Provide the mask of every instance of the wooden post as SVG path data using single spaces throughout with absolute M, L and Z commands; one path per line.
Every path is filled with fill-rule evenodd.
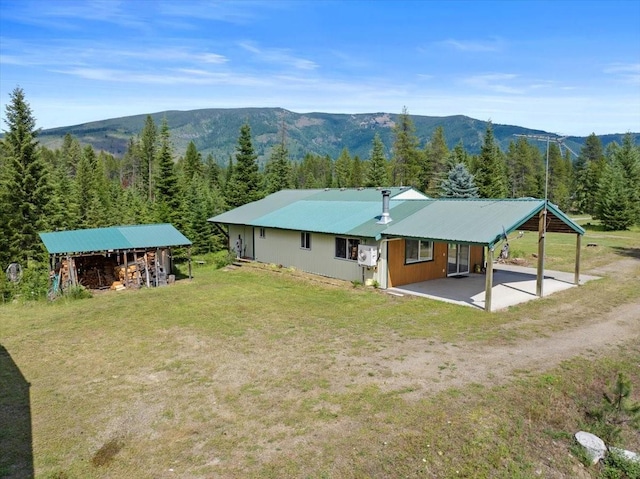
M 580 270 L 581 248 L 581 234 L 576 234 L 576 252 L 575 267 L 574 284 L 579 286 L 580 274 Z
M 493 255 L 494 251 L 493 247 L 488 246 L 487 249 L 486 281 L 485 288 L 485 309 L 487 312 L 491 312 L 492 295 L 493 279 Z
M 124 257 L 124 268 L 125 273 L 124 276 L 124 284 L 127 289 L 129 287 L 128 270 L 128 255 L 126 249 L 123 253 Z
M 188 249 L 188 264 L 189 278 L 191 281 L 192 277 L 192 273 L 191 254 L 191 246 L 189 246 Z
M 538 255 L 537 270 L 536 293 L 537 296 L 542 297 L 543 295 L 544 267 L 545 246 L 546 226 L 546 216 L 547 212 L 545 203 L 545 208 L 542 209 L 539 214 L 539 223 L 538 230 L 539 234 L 538 243 Z
M 158 264 L 159 258 L 159 253 L 160 249 L 156 248 L 155 257 L 155 287 L 159 287 L 159 268 Z

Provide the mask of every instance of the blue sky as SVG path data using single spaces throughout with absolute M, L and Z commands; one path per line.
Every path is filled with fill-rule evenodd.
M 137 114 L 206 108 L 280 107 L 300 113 L 315 111 L 337 113 L 401 112 L 405 106 L 410 114 L 436 116 L 461 115 L 569 135 L 640 132 L 640 0 L 606 1 L 310 1 L 216 1 L 0 0 L 0 99 L 3 120 L 10 92 L 17 86 L 23 88 L 41 129 Z

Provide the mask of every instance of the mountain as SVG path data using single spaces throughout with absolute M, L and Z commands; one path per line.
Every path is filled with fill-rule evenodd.
M 300 114 L 279 108 L 240 108 L 236 109 L 204 109 L 188 111 L 167 111 L 150 114 L 158 127 L 163 119 L 167 120 L 176 154 L 183 155 L 190 140 L 194 142 L 198 150 L 205 156 L 211 153 L 220 164 L 226 164 L 236 147 L 240 128 L 247 120 L 251 127 L 253 143 L 260 162 L 266 161 L 274 144 L 281 142 L 283 125 L 287 147 L 292 159 L 301 160 L 307 152 L 337 158 L 343 148 L 347 148 L 351 155 L 358 155 L 362 160 L 369 157 L 374 133 L 378 132 L 386 147 L 388 157 L 393 141 L 393 127 L 399 115 L 388 113 L 349 114 L 311 113 Z M 142 131 L 147 114 L 98 121 L 66 127 L 42 130 L 39 137 L 41 144 L 53 149 L 58 148 L 67 132 L 84 144 L 91 144 L 95 149 L 106 151 L 117 156 L 123 155 L 131 138 L 136 136 Z M 443 117 L 410 115 L 422 147 L 430 139 L 436 127 L 442 126 L 450 149 L 461 141 L 467 151 L 474 154 L 479 152 L 487 126 L 487 122 L 460 115 Z M 509 125 L 493 124 L 494 136 L 504 151 L 516 135 L 547 135 L 545 131 Z M 586 137 L 567 137 L 564 143 L 572 150 L 578 154 Z M 604 147 L 613 141 L 621 143 L 622 134 L 600 135 Z M 545 142 L 538 142 L 541 149 L 545 148 Z

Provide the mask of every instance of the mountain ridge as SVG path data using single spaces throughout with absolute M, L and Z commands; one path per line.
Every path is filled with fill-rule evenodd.
M 183 155 L 189 142 L 193 141 L 203 157 L 211 153 L 218 163 L 225 164 L 234 152 L 242 123 L 248 122 L 251 127 L 253 144 L 260 164 L 268 159 L 272 147 L 282 140 L 284 126 L 285 141 L 292 160 L 299 161 L 308 153 L 336 158 L 345 147 L 351 155 L 365 159 L 369 157 L 375 132 L 380 135 L 389 157 L 393 139 L 393 128 L 400 114 L 382 112 L 353 114 L 316 112 L 298 113 L 275 107 L 253 107 L 249 108 L 214 108 L 191 110 L 169 110 L 149 114 L 158 127 L 166 117 L 176 157 Z M 140 114 L 42 130 L 39 136 L 41 144 L 50 148 L 58 148 L 67 132 L 84 144 L 120 157 L 126 152 L 130 139 L 137 137 L 143 127 L 148 114 Z M 464 115 L 436 116 L 410 115 L 421 147 L 427 143 L 437 127 L 442 126 L 449 149 L 461 142 L 469 153 L 477 154 L 480 150 L 489 121 L 478 120 Z M 546 135 L 557 137 L 554 133 L 519 126 L 492 123 L 494 137 L 504 151 L 516 135 Z M 587 137 L 567 136 L 563 142 L 577 154 Z M 598 135 L 605 147 L 613 141 L 620 143 L 624 133 Z M 538 142 L 543 149 L 546 142 Z M 639 134 L 632 133 L 636 139 Z

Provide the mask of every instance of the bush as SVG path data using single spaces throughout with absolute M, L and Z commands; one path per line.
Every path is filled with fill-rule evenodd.
M 23 301 L 38 300 L 45 298 L 47 294 L 49 286 L 49 274 L 48 267 L 44 264 L 34 261 L 29 261 L 27 267 L 23 269 L 23 273 L 20 282 L 16 285 L 17 294 Z
M 640 463 L 627 458 L 615 451 L 609 451 L 609 452 L 603 462 L 603 467 L 600 476 L 603 479 L 636 479 L 640 478 Z
M 92 296 L 91 292 L 82 286 L 72 286 L 64 291 L 64 297 L 68 299 L 72 300 L 85 299 L 93 297 Z

